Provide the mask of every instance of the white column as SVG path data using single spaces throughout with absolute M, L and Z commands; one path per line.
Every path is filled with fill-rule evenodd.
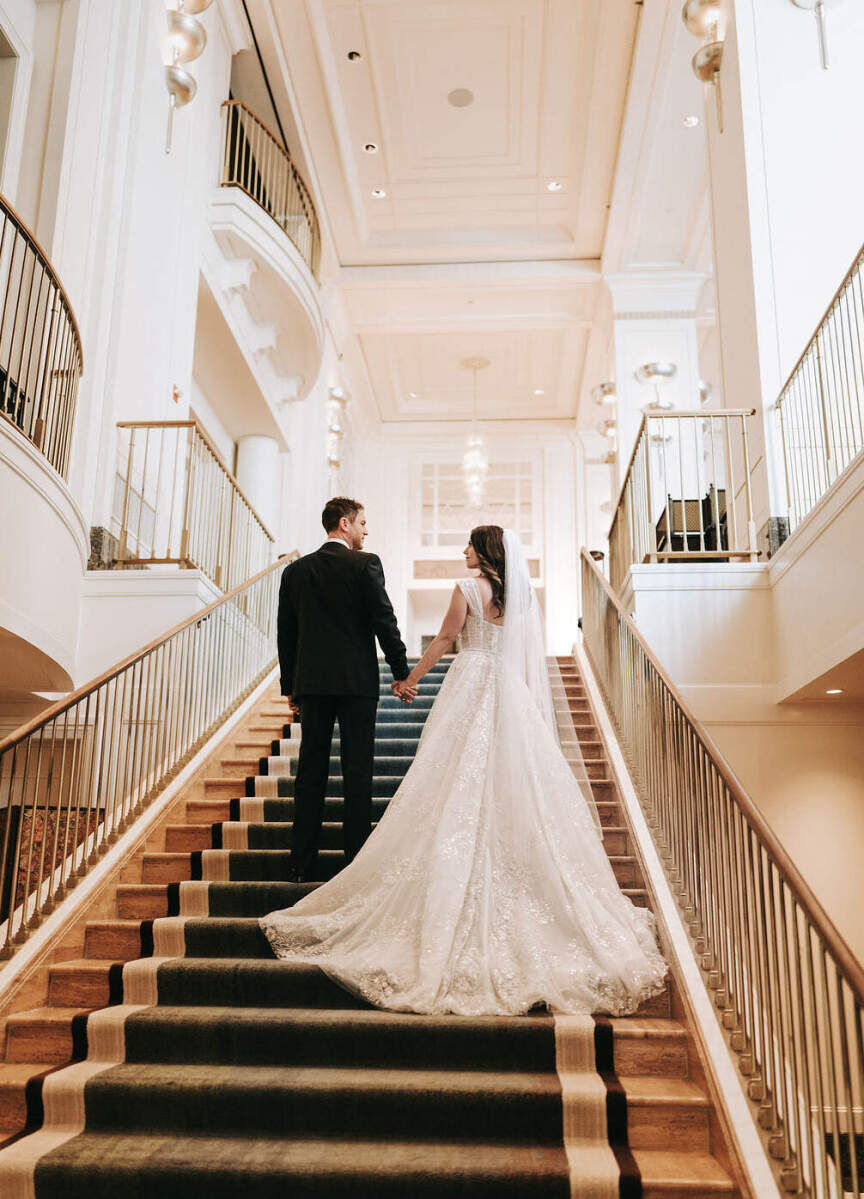
M 696 312 L 698 298 L 705 281 L 703 275 L 690 272 L 646 272 L 606 276 L 613 300 L 613 321 L 617 406 L 617 466 L 619 487 L 626 472 L 645 406 L 656 403 L 654 389 L 636 380 L 635 373 L 640 366 L 659 361 L 674 363 L 676 374 L 664 387 L 662 393 L 678 410 L 699 408 L 699 347 Z
M 236 476 L 241 488 L 259 516 L 278 542 L 281 504 L 282 469 L 278 442 L 273 438 L 261 435 L 246 435 L 238 439 L 237 448 Z
M 724 395 L 727 406 L 757 408 L 761 415 L 750 450 L 755 524 L 761 530 L 769 516 L 786 513 L 782 458 L 773 425 L 772 405 L 862 244 L 861 197 L 864 192 L 864 159 L 854 148 L 860 145 L 860 115 L 864 106 L 864 75 L 860 66 L 864 41 L 864 7 L 856 0 L 827 7 L 829 69 L 821 65 L 814 14 L 786 0 L 726 0 L 721 38 L 725 42 L 720 76 L 724 130 L 719 129 L 715 88 L 706 84 L 704 117 L 708 141 Z

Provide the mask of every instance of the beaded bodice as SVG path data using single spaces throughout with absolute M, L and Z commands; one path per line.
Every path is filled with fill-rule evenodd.
M 490 622 L 483 617 L 482 595 L 475 579 L 459 580 L 459 585 L 466 597 L 469 609 L 465 624 L 457 639 L 457 646 L 460 652 L 470 650 L 491 653 L 500 653 L 502 641 L 502 626 Z

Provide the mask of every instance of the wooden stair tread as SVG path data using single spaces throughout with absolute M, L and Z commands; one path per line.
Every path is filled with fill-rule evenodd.
M 673 1018 L 653 1017 L 635 1015 L 611 1018 L 611 1022 L 615 1038 L 645 1038 L 645 1039 L 674 1037 L 686 1040 L 687 1032 L 684 1026 L 678 1021 Z
M 66 1024 L 72 1021 L 77 1016 L 88 1013 L 93 1009 L 76 1007 L 59 1007 L 46 1006 L 8 1014 L 6 1018 L 7 1027 L 12 1024 L 19 1026 L 26 1025 L 30 1026 L 53 1025 L 60 1023 Z
M 717 1160 L 710 1154 L 696 1150 L 640 1149 L 632 1150 L 643 1181 L 643 1185 L 654 1186 L 663 1183 L 697 1187 L 689 1192 L 698 1196 L 731 1193 L 734 1189 L 734 1184 Z
M 710 1102 L 706 1094 L 695 1084 L 687 1079 L 650 1075 L 618 1076 L 629 1103 L 661 1106 L 666 1105 L 679 1105 L 683 1103 L 696 1106 L 710 1107 Z

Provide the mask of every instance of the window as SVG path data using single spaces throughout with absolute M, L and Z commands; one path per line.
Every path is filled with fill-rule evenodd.
M 462 547 L 469 529 L 479 523 L 497 524 L 516 530 L 525 546 L 533 545 L 535 530 L 534 497 L 534 468 L 531 462 L 492 462 L 486 480 L 484 502 L 479 509 L 469 507 L 462 478 L 461 462 L 424 464 L 422 471 L 421 498 L 421 542 L 423 546 Z

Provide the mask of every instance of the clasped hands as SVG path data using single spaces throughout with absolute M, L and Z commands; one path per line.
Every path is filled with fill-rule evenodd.
M 407 680 L 391 682 L 391 692 L 404 703 L 409 704 L 416 698 L 417 692 L 417 688 L 416 684 L 408 683 Z

